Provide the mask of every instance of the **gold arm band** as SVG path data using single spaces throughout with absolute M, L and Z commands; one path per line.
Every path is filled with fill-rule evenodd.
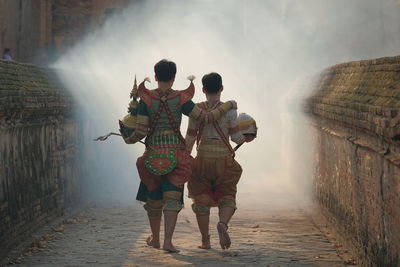
M 234 107 L 233 106 L 232 103 L 228 101 L 228 102 L 222 104 L 217 108 L 207 113 L 207 118 L 205 122 L 208 123 L 212 123 L 219 120 L 220 118 L 230 110 Z
M 219 120 L 224 114 L 233 108 L 232 102 L 228 101 L 228 102 L 222 104 L 217 108 L 209 112 L 206 112 L 201 109 L 196 105 L 192 110 L 189 115 L 189 117 L 199 122 L 203 122 L 203 121 L 207 124 L 212 123 Z
M 227 101 L 229 102 L 226 102 L 222 104 L 217 108 L 220 109 L 221 109 L 224 114 L 233 108 L 233 105 L 231 101 Z
M 190 113 L 189 112 L 189 117 L 197 121 L 199 120 L 202 114 L 202 110 L 196 105 L 195 105 Z

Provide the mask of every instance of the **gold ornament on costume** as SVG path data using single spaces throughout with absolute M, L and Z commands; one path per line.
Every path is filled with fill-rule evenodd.
M 125 138 L 129 137 L 135 130 L 136 126 L 137 116 L 138 100 L 137 102 L 138 94 L 138 89 L 136 75 L 135 76 L 134 83 L 131 91 L 130 94 L 131 101 L 129 103 L 128 110 L 128 114 L 124 116 L 123 120 L 119 120 L 120 131 L 120 135 L 119 133 L 111 132 L 108 134 L 103 136 L 99 136 L 99 137 L 93 140 L 98 141 L 105 141 L 108 137 L 112 135 L 121 136 Z M 146 79 L 149 81 L 148 77 Z

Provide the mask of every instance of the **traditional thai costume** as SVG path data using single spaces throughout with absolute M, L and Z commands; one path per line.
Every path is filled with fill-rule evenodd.
M 162 209 L 176 211 L 180 211 L 183 205 L 183 191 L 184 183 L 188 181 L 192 173 L 193 159 L 185 148 L 185 141 L 181 134 L 180 129 L 182 114 L 188 115 L 192 121 L 199 121 L 206 124 L 216 121 L 229 110 L 233 107 L 233 103 L 229 102 L 210 112 L 201 109 L 194 104 L 191 100 L 194 94 L 194 86 L 192 82 L 186 90 L 178 91 L 170 89 L 164 92 L 158 89 L 152 90 L 146 89 L 143 82 L 139 85 L 138 94 L 141 99 L 137 107 L 136 129 L 128 138 L 124 138 L 126 143 L 135 143 L 146 137 L 145 143 L 146 149 L 143 155 L 137 159 L 137 166 L 141 182 L 137 197 L 138 200 L 146 202 L 144 206 L 148 214 L 149 218 L 160 218 L 162 214 Z
M 209 214 L 211 207 L 231 207 L 236 209 L 236 200 L 237 184 L 240 178 L 242 172 L 242 168 L 234 158 L 234 151 L 229 142 L 229 136 L 234 143 L 241 144 L 245 141 L 245 139 L 239 128 L 236 110 L 230 110 L 217 121 L 207 125 L 191 119 L 190 118 L 186 138 L 187 147 L 190 152 L 197 139 L 197 154 L 192 176 L 188 183 L 189 197 L 193 199 L 192 209 L 196 214 L 203 215 Z M 196 105 L 206 111 L 211 111 L 220 106 L 223 102 L 219 102 L 213 105 L 207 102 L 203 102 Z

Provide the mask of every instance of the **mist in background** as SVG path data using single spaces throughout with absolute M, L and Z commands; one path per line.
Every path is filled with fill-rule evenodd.
M 239 112 L 246 112 L 256 119 L 259 129 L 259 136 L 253 142 L 242 146 L 237 152 L 236 159 L 242 166 L 244 170 L 238 189 L 238 203 L 291 203 L 288 199 L 297 199 L 309 194 L 311 179 L 313 146 L 300 106 L 302 100 L 310 93 L 303 85 L 305 80 L 331 65 L 347 61 L 373 58 L 400 54 L 400 3 L 394 0 L 256 0 L 152 1 L 136 1 L 122 13 L 110 18 L 98 31 L 92 33 L 64 55 L 53 66 L 61 71 L 63 81 L 73 94 L 81 107 L 80 114 L 86 126 L 86 157 L 89 161 L 90 177 L 87 177 L 91 194 L 97 197 L 133 201 L 139 182 L 135 162 L 145 149 L 142 144 L 126 145 L 121 138 L 114 137 L 104 142 L 92 142 L 93 138 L 118 129 L 118 120 L 127 114 L 129 95 L 136 73 L 139 83 L 148 75 L 153 81 L 148 87 L 155 88 L 153 65 L 161 59 L 166 58 L 176 62 L 178 69 L 174 89 L 182 90 L 188 86 L 187 75 L 196 75 L 194 102 L 205 100 L 201 90 L 201 76 L 214 70 L 222 75 L 224 87 L 223 100 L 235 99 L 238 103 Z M 184 118 L 181 130 L 186 133 L 187 118 Z

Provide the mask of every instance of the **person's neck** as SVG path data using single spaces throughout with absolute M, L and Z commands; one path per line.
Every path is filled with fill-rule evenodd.
M 216 103 L 220 102 L 220 94 L 207 94 L 206 97 L 208 103 L 212 105 L 216 104 Z
M 170 82 L 158 82 L 158 89 L 163 92 L 167 91 L 168 90 L 172 87 L 172 83 Z

